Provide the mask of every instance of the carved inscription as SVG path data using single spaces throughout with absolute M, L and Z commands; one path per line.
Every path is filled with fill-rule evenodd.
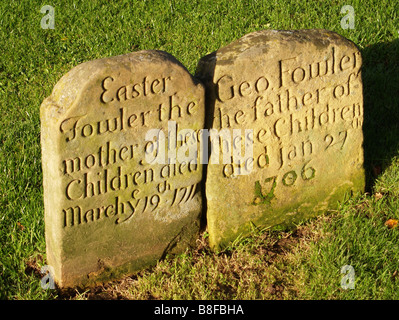
M 292 170 L 285 172 L 284 169 L 297 163 L 309 163 L 313 157 L 324 152 L 335 152 L 343 149 L 348 138 L 354 130 L 361 130 L 363 119 L 363 106 L 361 101 L 348 103 L 344 99 L 350 96 L 354 86 L 358 86 L 360 74 L 359 51 L 342 54 L 333 46 L 330 50 L 331 54 L 327 60 L 321 62 L 297 57 L 275 60 L 278 77 L 274 77 L 267 74 L 250 75 L 254 80 L 237 79 L 233 72 L 220 75 L 215 82 L 218 103 L 215 112 L 214 124 L 221 129 L 242 127 L 253 128 L 254 141 L 260 153 L 254 155 L 253 163 L 256 169 L 275 173 L 277 174 L 264 180 L 272 184 L 272 189 L 294 185 L 299 176 L 304 182 L 313 179 L 316 174 L 316 169 L 307 167 L 308 176 L 304 172 L 305 166 L 298 171 Z M 255 193 L 254 204 L 270 203 L 271 197 L 262 197 L 262 183 L 257 179 L 254 183 Z M 232 178 L 239 165 L 225 164 L 222 169 L 222 177 Z M 320 132 L 321 138 L 312 139 L 314 132 Z M 243 106 L 240 108 L 231 108 L 232 103 Z M 297 142 L 297 137 L 305 137 L 304 141 Z M 329 80 L 334 75 L 340 81 Z
M 166 158 L 163 165 L 154 166 L 145 162 L 144 155 L 153 148 L 151 142 L 147 142 L 142 134 L 140 139 L 130 139 L 130 143 L 119 143 L 121 134 L 130 134 L 134 136 L 138 129 L 145 133 L 150 126 L 167 128 L 169 120 L 190 121 L 190 117 L 202 116 L 198 113 L 199 100 L 176 101 L 184 92 L 174 92 L 173 83 L 175 79 L 171 76 L 145 77 L 140 81 L 122 85 L 116 75 L 108 75 L 101 80 L 101 93 L 98 99 L 101 103 L 98 107 L 99 118 L 93 121 L 92 115 L 82 115 L 69 117 L 62 121 L 59 127 L 66 149 L 71 149 L 70 154 L 60 162 L 59 166 L 64 178 L 64 195 L 71 205 L 62 209 L 63 227 L 73 227 L 106 219 L 111 220 L 117 225 L 128 221 L 138 214 L 149 214 L 161 206 L 166 207 L 176 206 L 191 200 L 197 188 L 197 183 L 186 186 L 174 185 L 173 178 L 181 179 L 190 175 L 197 175 L 201 168 L 197 159 L 188 162 L 168 164 Z M 138 113 L 131 105 L 123 106 L 132 99 L 142 99 L 151 100 L 153 95 L 161 95 L 161 103 L 156 102 L 147 110 Z M 90 145 L 91 153 L 85 152 L 85 149 L 73 152 L 73 143 Z M 102 197 L 109 199 L 107 203 L 97 207 L 93 207 L 96 198 Z M 186 145 L 175 137 L 175 141 L 168 140 L 168 146 L 182 147 Z M 105 104 L 114 111 L 105 113 L 105 117 L 100 116 Z M 97 145 L 90 142 L 100 137 L 101 144 Z M 117 116 L 106 117 L 109 113 Z M 116 107 L 112 102 L 120 102 Z

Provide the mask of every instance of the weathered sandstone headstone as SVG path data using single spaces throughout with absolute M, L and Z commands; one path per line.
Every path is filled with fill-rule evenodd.
M 195 241 L 198 235 L 202 206 L 200 182 L 202 178 L 202 167 L 198 160 L 198 155 L 191 146 L 204 126 L 204 89 L 174 57 L 162 51 L 142 51 L 134 53 L 87 62 L 77 66 L 61 78 L 41 107 L 41 134 L 47 255 L 48 263 L 53 267 L 55 280 L 60 287 L 86 286 L 116 278 L 153 264 L 167 253 L 179 252 Z
M 211 247 L 223 246 L 239 235 L 248 232 L 251 224 L 265 227 L 280 224 L 291 224 L 335 207 L 348 191 L 363 191 L 365 184 L 362 142 L 363 105 L 361 71 L 362 60 L 358 48 L 351 42 L 335 33 L 324 30 L 309 30 L 287 31 L 266 30 L 252 33 L 202 58 L 198 65 L 196 75 L 207 87 L 207 127 L 215 129 L 220 135 L 210 139 L 228 155 L 223 160 L 221 152 L 218 165 L 209 160 L 206 182 L 207 218 Z M 241 129 L 241 135 L 234 136 L 233 130 Z

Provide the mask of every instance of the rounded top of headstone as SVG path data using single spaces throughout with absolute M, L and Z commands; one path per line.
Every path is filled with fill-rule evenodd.
M 156 71 L 162 69 L 174 69 L 177 73 L 181 74 L 181 79 L 186 78 L 185 82 L 190 80 L 193 84 L 198 85 L 197 80 L 192 77 L 184 66 L 173 56 L 166 52 L 158 50 L 143 50 L 117 56 L 102 58 L 82 63 L 76 66 L 64 75 L 61 78 L 54 87 L 52 93 L 41 106 L 48 108 L 53 108 L 53 112 L 54 117 L 60 117 L 70 110 L 82 94 L 85 94 L 87 86 L 91 83 L 97 81 L 100 76 L 107 74 L 118 74 L 125 73 L 133 75 L 139 72 L 147 72 Z
M 357 49 L 357 46 L 351 41 L 332 31 L 321 29 L 303 29 L 301 30 L 262 30 L 249 33 L 212 53 L 202 58 L 201 63 L 213 63 L 217 62 L 219 65 L 224 64 L 228 65 L 237 59 L 251 59 L 259 56 L 263 54 L 269 54 L 277 55 L 282 51 L 286 52 L 288 51 L 295 52 L 299 49 L 298 46 L 301 46 L 301 51 L 305 51 L 307 46 L 311 50 L 323 50 L 330 45 L 333 44 L 350 48 Z

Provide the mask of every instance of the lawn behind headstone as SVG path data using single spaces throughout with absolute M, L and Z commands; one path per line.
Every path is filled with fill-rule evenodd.
M 397 295 L 398 227 L 390 228 L 385 224 L 388 219 L 399 219 L 399 157 L 399 106 L 399 48 L 398 3 L 387 1 L 353 2 L 355 29 L 343 29 L 340 23 L 345 14 L 340 12 L 346 2 L 260 1 L 152 1 L 105 3 L 98 1 L 79 3 L 57 1 L 51 4 L 55 8 L 54 29 L 42 29 L 40 22 L 44 15 L 40 10 L 45 4 L 33 5 L 28 1 L 1 3 L 0 90 L 1 107 L 0 148 L 0 236 L 1 240 L 0 263 L 0 298 L 5 299 L 103 298 L 156 299 L 192 298 L 215 299 L 293 298 L 318 299 L 396 299 Z M 121 281 L 83 293 L 44 290 L 41 285 L 41 268 L 46 265 L 45 234 L 40 139 L 39 107 L 62 76 L 80 63 L 141 50 L 162 50 L 174 55 L 193 75 L 200 58 L 230 43 L 251 32 L 266 29 L 292 30 L 322 28 L 336 32 L 354 42 L 360 49 L 363 59 L 364 123 L 363 127 L 367 194 L 348 197 L 336 210 L 299 226 L 296 230 L 253 230 L 252 237 L 237 241 L 220 253 L 215 254 L 208 250 L 208 233 L 202 233 L 196 249 L 175 257 L 168 257 L 153 268 Z M 351 266 L 354 273 L 353 279 L 341 271 L 344 266 Z M 354 289 L 347 286 L 353 280 Z

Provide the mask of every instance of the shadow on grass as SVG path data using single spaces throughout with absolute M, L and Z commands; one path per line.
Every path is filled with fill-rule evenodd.
M 363 80 L 364 102 L 364 145 L 366 178 L 366 191 L 371 191 L 374 185 L 375 179 L 380 173 L 392 163 L 393 158 L 399 154 L 399 39 L 392 42 L 384 43 L 379 43 L 365 47 L 362 51 L 363 61 L 363 69 L 362 74 Z

